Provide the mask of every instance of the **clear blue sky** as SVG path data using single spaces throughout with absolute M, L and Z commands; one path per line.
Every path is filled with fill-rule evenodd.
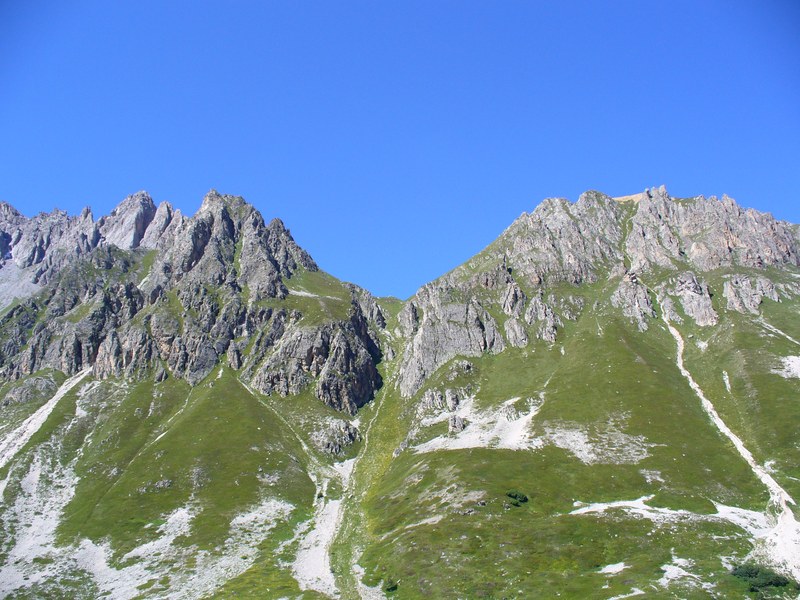
M 789 0 L 546 2 L 386 1 L 338 2 L 0 1 L 0 197 L 29 215 L 59 207 L 73 213 L 90 204 L 98 218 L 130 193 L 143 189 L 193 215 L 209 188 L 244 196 L 268 218 L 279 216 L 325 270 L 384 295 L 410 296 L 417 287 L 459 264 L 491 242 L 516 217 L 550 195 L 574 199 L 587 188 L 619 196 L 663 183 L 674 196 L 730 194 L 744 205 L 770 211 L 778 217 L 800 223 L 800 3 Z

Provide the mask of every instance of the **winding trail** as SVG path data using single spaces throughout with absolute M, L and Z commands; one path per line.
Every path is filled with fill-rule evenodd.
M 790 506 L 796 504 L 794 500 L 767 471 L 762 465 L 758 464 L 743 442 L 724 422 L 711 402 L 686 368 L 683 361 L 684 341 L 678 330 L 671 323 L 663 313 L 662 318 L 677 344 L 677 351 L 675 364 L 701 402 L 703 409 L 720 432 L 731 441 L 740 455 L 748 464 L 753 472 L 769 491 L 770 499 L 766 514 L 770 528 L 760 540 L 762 545 L 756 547 L 753 555 L 762 557 L 793 576 L 795 580 L 800 580 L 800 526 Z
M 65 395 L 82 381 L 92 371 L 92 367 L 88 367 L 65 381 L 51 398 L 24 421 L 18 428 L 6 435 L 0 443 L 0 469 L 4 468 L 43 425 L 58 403 Z

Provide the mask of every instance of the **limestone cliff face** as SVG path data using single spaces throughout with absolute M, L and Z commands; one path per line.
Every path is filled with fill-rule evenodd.
M 295 241 L 279 219 L 266 224 L 259 212 L 239 198 L 211 192 L 206 196 L 196 216 L 186 217 L 166 203 L 156 208 L 148 194 L 139 193 L 125 199 L 110 215 L 95 222 L 87 209 L 77 218 L 58 212 L 27 219 L 7 204 L 0 206 L 0 238 L 3 242 L 0 287 L 5 286 L 5 304 L 16 303 L 0 320 L 0 368 L 5 377 L 15 378 L 49 367 L 71 374 L 93 364 L 96 376 L 142 376 L 151 371 L 161 379 L 169 373 L 194 384 L 205 378 L 222 359 L 243 372 L 253 385 L 267 393 L 296 394 L 309 386 L 323 402 L 350 413 L 372 398 L 381 383 L 376 366 L 381 357 L 374 331 L 385 324 L 380 308 L 366 291 L 351 285 L 349 317 L 307 325 L 301 312 L 280 307 L 289 292 L 285 282 L 299 271 L 317 272 L 317 264 Z
M 776 221 L 771 215 L 738 206 L 735 201 L 725 195 L 721 200 L 700 197 L 684 200 L 672 199 L 663 187 L 642 193 L 631 222 L 631 230 L 626 240 L 626 251 L 631 257 L 631 270 L 640 271 L 656 266 L 671 268 L 680 263 L 687 264 L 700 271 L 708 271 L 724 267 L 746 267 L 759 269 L 770 266 L 791 265 L 796 266 L 800 263 L 796 234 L 789 224 Z
M 431 285 L 425 287 L 406 305 L 401 316 L 403 334 L 410 339 L 404 355 L 400 376 L 400 390 L 407 396 L 417 391 L 427 377 L 443 364 L 458 355 L 477 356 L 485 352 L 501 352 L 506 345 L 494 319 L 484 308 L 478 299 L 472 298 L 465 301 L 460 298 L 457 290 L 442 286 Z
M 281 279 L 290 276 L 301 267 L 314 271 L 318 268 L 309 255 L 296 244 L 282 222 L 276 219 L 267 225 L 260 214 L 240 198 L 221 195 L 212 190 L 204 199 L 200 209 L 194 217 L 187 218 L 167 205 L 163 210 L 159 208 L 152 223 L 155 231 L 145 230 L 142 244 L 157 251 L 153 270 L 142 286 L 146 293 L 157 296 L 163 290 L 177 286 L 195 291 L 203 286 L 224 286 L 247 290 L 253 302 L 268 298 L 283 298 L 288 293 Z
M 756 313 L 764 297 L 778 301 L 781 295 L 796 295 L 800 290 L 796 283 L 775 284 L 767 276 L 727 275 L 723 289 L 713 290 L 699 274 L 724 270 L 763 270 L 770 267 L 794 268 L 800 265 L 800 248 L 796 226 L 775 220 L 771 215 L 740 207 L 729 197 L 674 199 L 662 187 L 617 200 L 598 192 L 585 192 L 574 204 L 564 199 L 546 199 L 532 213 L 521 215 L 494 243 L 460 267 L 424 287 L 408 302 L 400 314 L 398 332 L 408 339 L 400 366 L 399 387 L 405 396 L 416 394 L 430 375 L 454 357 L 501 351 L 506 347 L 525 348 L 535 339 L 556 344 L 559 330 L 584 311 L 587 285 L 606 289 L 608 306 L 645 333 L 661 311 L 676 322 L 686 317 L 701 327 L 715 326 L 720 318 L 711 297 L 716 293 L 725 298 L 727 310 Z
M 797 281 L 775 281 L 769 269 L 795 269 L 800 263 L 798 228 L 760 212 L 742 209 L 730 198 L 673 199 L 662 187 L 617 200 L 598 192 L 586 192 L 574 203 L 561 199 L 546 199 L 532 213 L 521 215 L 493 244 L 458 268 L 424 287 L 401 307 L 390 331 L 380 302 L 356 285 L 336 283 L 337 297 L 297 288 L 296 278 L 319 272 L 316 263 L 294 240 L 280 219 L 268 222 L 243 199 L 210 191 L 195 216 L 185 216 L 165 202 L 157 207 L 144 191 L 126 198 L 111 214 L 96 221 L 88 209 L 74 217 L 60 211 L 28 218 L 4 202 L 0 207 L 0 309 L 0 375 L 12 379 L 50 367 L 71 375 L 92 364 L 98 376 L 176 376 L 194 384 L 207 377 L 222 360 L 238 371 L 243 379 L 266 394 L 290 395 L 309 390 L 329 406 L 352 414 L 372 398 L 383 383 L 377 365 L 386 359 L 396 362 L 396 384 L 404 397 L 416 394 L 439 368 L 457 357 L 476 357 L 539 344 L 558 345 L 560 331 L 589 310 L 604 319 L 615 315 L 645 333 L 661 314 L 677 322 L 687 319 L 701 327 L 714 327 L 726 311 L 758 314 L 762 302 L 800 293 Z

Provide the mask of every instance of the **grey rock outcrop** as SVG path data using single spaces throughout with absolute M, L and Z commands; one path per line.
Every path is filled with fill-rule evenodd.
M 439 414 L 445 412 L 455 412 L 460 405 L 462 399 L 466 393 L 464 389 L 458 389 L 448 388 L 443 392 L 435 388 L 427 390 L 423 393 L 417 408 L 418 415 L 422 415 L 426 413 Z
M 362 315 L 358 311 L 350 322 L 332 322 L 316 327 L 293 327 L 289 325 L 285 314 L 276 314 L 269 330 L 271 339 L 257 338 L 255 352 L 249 357 L 244 370 L 245 376 L 250 377 L 254 387 L 266 394 L 276 393 L 285 396 L 299 393 L 316 380 L 315 393 L 319 399 L 335 409 L 353 413 L 372 398 L 382 382 L 376 366 L 381 357 L 370 352 L 374 343 L 368 336 Z
M 525 329 L 520 321 L 516 317 L 511 317 L 504 322 L 504 329 L 509 345 L 519 348 L 527 346 L 529 340 Z
M 677 200 L 670 197 L 663 186 L 649 190 L 640 196 L 637 209 L 631 221 L 631 231 L 625 243 L 626 251 L 631 259 L 630 270 L 641 272 L 653 266 L 672 268 L 677 264 L 683 263 L 701 271 L 709 271 L 722 267 L 741 266 L 755 268 L 787 264 L 797 266 L 800 262 L 797 239 L 789 225 L 775 220 L 771 215 L 750 209 L 743 209 L 725 195 L 722 199 L 698 197 L 685 200 Z
M 0 205 L 0 238 L 5 257 L 0 263 L 0 271 L 33 278 L 35 298 L 27 298 L 0 319 L 0 332 L 6 344 L 0 348 L 0 372 L 14 379 L 47 367 L 71 374 L 91 364 L 97 377 L 142 377 L 150 369 L 160 381 L 169 373 L 194 385 L 209 375 L 223 357 L 264 393 L 295 394 L 310 386 L 325 404 L 351 413 L 371 399 L 382 383 L 375 365 L 382 359 L 377 332 L 385 326 L 385 318 L 375 298 L 357 286 L 342 287 L 352 295 L 351 311 L 345 320 L 330 319 L 313 325 L 301 325 L 302 312 L 264 306 L 264 302 L 279 302 L 289 294 L 285 282 L 300 270 L 315 272 L 318 266 L 296 243 L 279 219 L 266 224 L 260 214 L 240 198 L 211 192 L 205 197 L 198 213 L 189 219 L 165 203 L 156 208 L 148 194 L 139 193 L 125 199 L 111 214 L 95 223 L 87 209 L 77 218 L 58 211 L 29 220 L 7 205 Z
M 323 422 L 322 426 L 312 434 L 311 439 L 314 446 L 320 451 L 335 456 L 340 456 L 346 452 L 347 448 L 360 439 L 360 435 L 358 429 L 349 422 L 339 419 L 328 418 Z
M 170 203 L 166 202 L 162 202 L 157 208 L 147 228 L 140 239 L 139 246 L 148 249 L 156 249 L 159 244 L 159 240 L 169 240 L 171 236 L 166 231 L 171 227 L 176 228 L 184 218 L 180 211 L 175 211 Z
M 451 434 L 459 433 L 465 429 L 466 425 L 465 421 L 461 417 L 457 415 L 451 415 L 448 420 L 448 432 Z
M 620 250 L 623 238 L 622 220 L 624 209 L 608 197 L 598 192 L 586 192 L 573 204 L 563 199 L 549 199 L 544 201 L 530 214 L 523 214 L 506 230 L 496 244 L 501 248 L 506 259 L 506 264 L 513 272 L 515 278 L 519 278 L 532 285 L 562 281 L 577 283 L 596 280 L 598 268 L 610 262 L 622 261 Z
M 224 285 L 239 290 L 247 289 L 252 302 L 267 298 L 284 298 L 288 292 L 281 278 L 290 276 L 300 268 L 314 271 L 318 268 L 309 255 L 296 244 L 282 222 L 276 219 L 267 225 L 257 211 L 238 197 L 222 195 L 212 190 L 204 199 L 200 209 L 194 217 L 187 219 L 167 206 L 159 207 L 151 223 L 158 235 L 145 232 L 142 245 L 160 250 L 147 280 L 142 286 L 146 293 L 179 285 L 189 288 Z
M 399 387 L 403 395 L 412 395 L 443 364 L 454 356 L 503 351 L 501 346 L 492 342 L 498 326 L 490 315 L 505 314 L 502 326 L 504 345 L 524 348 L 533 337 L 553 344 L 565 322 L 577 320 L 586 308 L 582 294 L 565 292 L 564 285 L 582 286 L 607 280 L 613 282 L 610 303 L 644 332 L 656 315 L 651 295 L 637 274 L 652 282 L 668 318 L 679 321 L 682 313 L 702 326 L 710 326 L 719 321 L 708 285 L 697 273 L 738 266 L 761 269 L 770 266 L 799 266 L 798 229 L 776 220 L 770 215 L 740 208 L 729 198 L 672 199 L 663 187 L 616 199 L 598 192 L 586 192 L 574 203 L 559 198 L 544 200 L 532 213 L 521 215 L 496 241 L 461 266 L 421 289 L 399 312 L 396 333 L 408 341 L 400 359 Z M 731 306 L 753 307 L 752 295 L 745 287 L 737 296 L 732 283 L 726 288 Z M 663 283 L 664 270 L 680 273 L 669 285 Z M 475 314 L 476 327 L 464 325 Z M 785 283 L 777 291 L 791 293 Z M 594 310 L 603 305 L 596 300 Z
M 156 208 L 151 197 L 145 192 L 140 192 L 127 198 L 106 217 L 101 218 L 98 223 L 98 229 L 105 243 L 114 245 L 122 249 L 133 249 L 138 247 L 156 213 Z
M 58 387 L 56 383 L 52 378 L 43 376 L 34 376 L 28 378 L 11 388 L 4 396 L 2 400 L 2 406 L 25 403 L 37 400 L 49 399 L 56 391 Z
M 581 313 L 584 309 L 586 303 L 584 297 L 570 295 L 560 299 L 556 298 L 551 295 L 548 299 L 549 302 L 557 307 L 562 317 L 571 321 L 576 321 Z
M 525 309 L 526 295 L 515 281 L 510 281 L 507 285 L 505 292 L 502 299 L 502 307 L 504 313 L 512 317 L 521 317 Z
M 668 321 L 679 324 L 683 324 L 683 319 L 679 313 L 673 300 L 670 296 L 662 295 L 658 299 L 661 311 Z
M 418 391 L 425 379 L 441 366 L 456 356 L 478 356 L 485 352 L 498 353 L 506 347 L 494 319 L 477 299 L 460 300 L 457 290 L 428 285 L 414 297 L 414 310 L 405 315 L 414 332 L 407 344 L 398 377 L 401 393 L 409 397 Z M 422 305 L 422 319 L 414 323 L 410 316 L 419 313 L 416 307 Z
M 438 389 L 428 389 L 423 394 L 419 406 L 419 413 L 428 412 L 439 412 L 446 409 L 446 405 L 444 395 Z
M 625 316 L 633 320 L 641 332 L 648 330 L 648 320 L 654 318 L 656 315 L 646 287 L 629 274 L 623 278 L 611 297 L 611 302 L 614 307 L 620 308 Z
M 723 285 L 723 295 L 727 302 L 727 308 L 742 313 L 758 314 L 764 297 L 776 302 L 780 300 L 775 286 L 769 279 L 763 277 L 752 278 L 740 275 L 733 275 Z
M 685 314 L 699 326 L 703 327 L 716 325 L 718 321 L 718 315 L 713 307 L 710 293 L 706 282 L 698 280 L 693 272 L 685 272 L 680 274 L 668 288 L 667 293 L 677 297 Z M 668 318 L 680 322 L 680 318 L 675 312 L 670 303 L 665 310 L 669 311 Z
M 586 192 L 574 204 L 564 199 L 546 199 L 532 213 L 521 215 L 493 244 L 458 268 L 420 289 L 394 316 L 384 312 L 381 302 L 359 286 L 340 284 L 336 297 L 314 294 L 292 283 L 295 276 L 309 277 L 319 269 L 279 219 L 268 222 L 241 198 L 209 191 L 196 215 L 188 217 L 165 202 L 157 207 L 144 191 L 128 197 L 109 215 L 95 222 L 88 208 L 75 217 L 59 211 L 27 218 L 6 203 L 0 203 L 0 310 L 15 302 L 0 318 L 0 374 L 14 380 L 48 367 L 71 374 L 91 364 L 98 377 L 179 377 L 194 385 L 207 377 L 222 360 L 263 394 L 292 395 L 308 390 L 331 407 L 351 413 L 370 401 L 383 383 L 376 365 L 387 358 L 396 365 L 396 382 L 402 396 L 412 396 L 444 365 L 451 364 L 450 380 L 460 377 L 459 359 L 503 352 L 507 346 L 525 348 L 535 338 L 552 344 L 588 311 L 584 298 L 593 298 L 593 314 L 611 304 L 644 332 L 655 313 L 649 291 L 636 275 L 651 284 L 667 317 L 678 322 L 684 315 L 704 327 L 718 322 L 706 273 L 718 269 L 746 268 L 748 274 L 727 276 L 722 292 L 728 309 L 756 315 L 763 300 L 799 294 L 796 282 L 752 275 L 752 269 L 800 267 L 798 229 L 760 212 L 739 208 L 730 198 L 671 199 L 663 187 L 618 200 L 597 192 Z M 449 393 L 426 392 L 422 402 L 452 410 Z M 588 294 L 580 290 L 584 285 L 595 285 Z
M 536 337 L 543 340 L 551 343 L 555 342 L 558 328 L 563 326 L 563 323 L 558 316 L 548 304 L 544 302 L 541 297 L 535 297 L 531 299 L 525 314 L 525 319 L 528 324 L 536 327 Z
M 445 402 L 447 409 L 452 412 L 457 409 L 461 401 L 461 396 L 457 390 L 447 388 L 445 392 Z

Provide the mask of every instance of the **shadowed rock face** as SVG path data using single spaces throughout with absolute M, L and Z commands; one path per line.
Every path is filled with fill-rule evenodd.
M 349 319 L 304 327 L 301 313 L 270 305 L 288 296 L 285 281 L 299 271 L 317 272 L 316 263 L 295 241 L 279 219 L 266 224 L 259 213 L 241 199 L 211 191 L 194 217 L 186 217 L 165 203 L 157 208 L 143 191 L 127 198 L 108 216 L 94 222 L 88 209 L 77 218 L 58 212 L 27 219 L 7 204 L 0 206 L 0 234 L 5 252 L 0 273 L 14 276 L 0 280 L 8 289 L 6 305 L 23 291 L 21 302 L 0 319 L 0 334 L 5 342 L 0 353 L 0 367 L 5 376 L 15 378 L 49 367 L 71 374 L 93 364 L 96 376 L 144 376 L 152 368 L 159 378 L 167 371 L 196 385 L 224 358 L 235 368 L 242 368 L 256 387 L 267 393 L 296 394 L 309 386 L 325 404 L 351 413 L 371 399 L 382 382 L 375 366 L 380 357 L 373 329 L 384 326 L 383 315 L 371 295 L 353 285 L 349 288 L 352 299 Z M 248 349 L 248 338 L 259 339 Z M 151 262 L 145 273 L 142 264 Z
M 195 216 L 187 217 L 164 202 L 158 208 L 144 191 L 126 198 L 111 214 L 95 222 L 88 208 L 74 218 L 60 211 L 27 218 L 7 204 L 0 204 L 0 305 L 16 304 L 0 318 L 0 367 L 4 376 L 15 378 L 49 367 L 73 374 L 91 364 L 99 376 L 173 375 L 197 384 L 223 359 L 263 393 L 290 395 L 309 389 L 324 403 L 351 414 L 371 399 L 382 383 L 377 367 L 384 354 L 398 362 L 397 384 L 404 397 L 414 395 L 437 369 L 457 356 L 472 357 L 528 346 L 534 339 L 556 344 L 559 330 L 585 310 L 581 285 L 609 281 L 609 306 L 645 332 L 660 309 L 677 321 L 687 317 L 703 328 L 714 326 L 720 318 L 711 301 L 713 293 L 702 274 L 719 269 L 755 269 L 800 263 L 796 228 L 756 211 L 742 209 L 729 198 L 675 200 L 661 187 L 618 201 L 598 192 L 586 192 L 574 203 L 561 199 L 546 199 L 531 214 L 523 214 L 488 248 L 454 271 L 427 285 L 400 308 L 393 335 L 381 336 L 387 321 L 378 302 L 358 286 L 340 284 L 350 303 L 338 316 L 306 318 L 317 301 L 292 309 L 289 282 L 299 273 L 317 273 L 317 264 L 294 240 L 280 219 L 269 222 L 241 198 L 209 192 Z M 766 276 L 730 273 L 721 292 L 728 310 L 757 314 L 761 300 L 797 292 L 789 285 L 777 286 Z M 675 274 L 652 289 L 647 284 L 656 269 Z

